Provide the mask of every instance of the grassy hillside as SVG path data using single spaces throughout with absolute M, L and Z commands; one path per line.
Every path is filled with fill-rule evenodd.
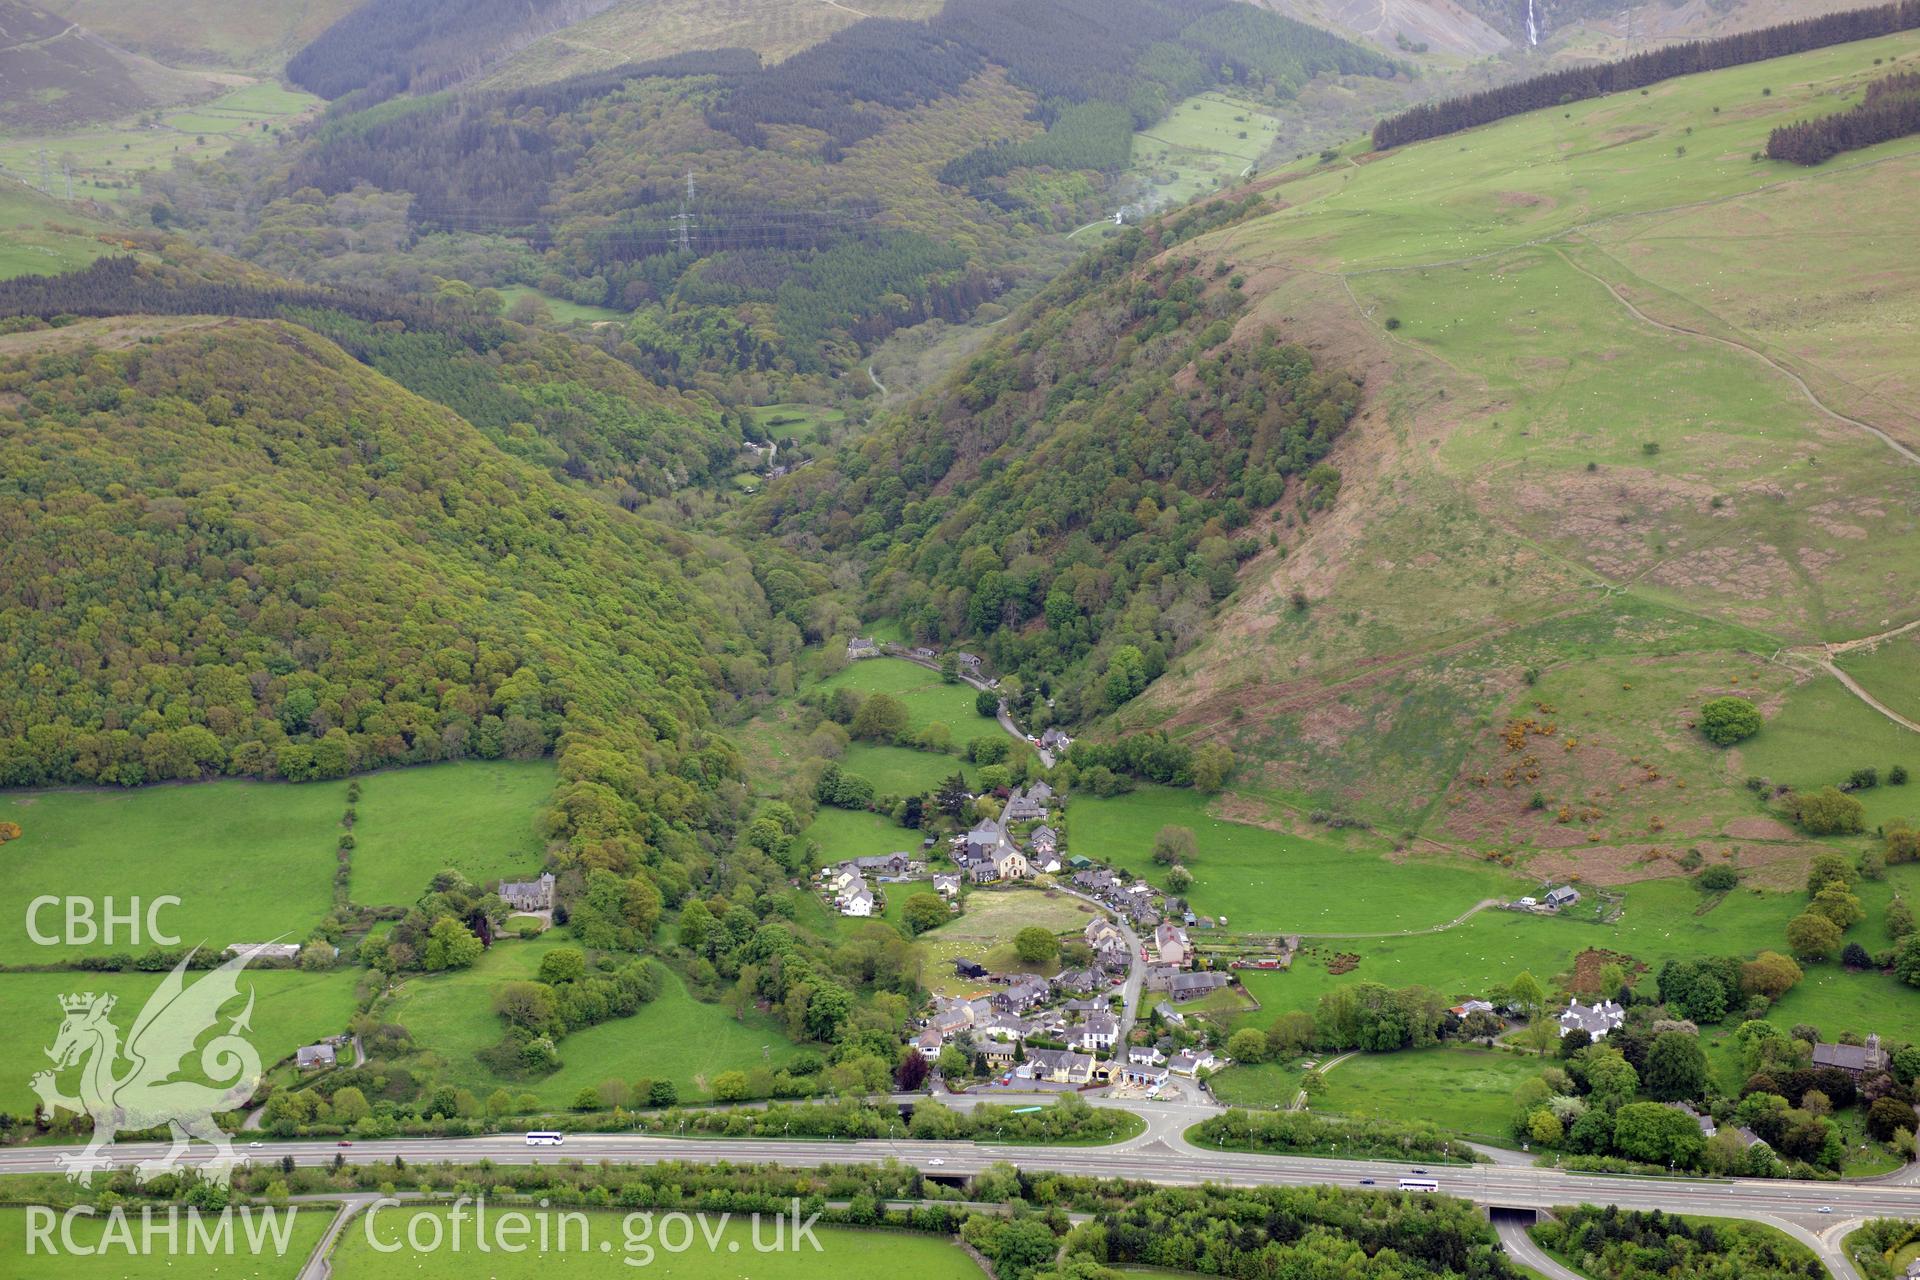
M 854 7 L 791 0 L 619 0 L 611 8 L 540 39 L 502 63 L 479 81 L 483 87 L 516 87 L 549 82 L 697 49 L 750 48 L 769 62 L 782 60 L 857 22 L 861 16 L 924 20 L 939 11 L 942 0 L 871 0 Z
M 211 96 L 217 91 L 210 80 L 173 69 L 118 47 L 75 21 L 20 0 L 0 0 L 0 79 L 8 91 L 0 100 L 0 128 L 43 128 L 116 117 L 193 98 Z
M 1911 319 L 1920 305 L 1920 274 L 1880 229 L 1920 165 L 1915 141 L 1881 145 L 1809 173 L 1752 158 L 1777 123 L 1844 106 L 1887 64 L 1920 57 L 1920 40 L 1903 35 L 1661 84 L 1642 92 L 1542 112 L 1396 152 L 1295 167 L 1263 182 L 1278 208 L 1200 239 L 1197 251 L 1248 275 L 1249 317 L 1367 374 L 1362 413 L 1331 459 L 1346 480 L 1331 511 L 1278 513 L 1273 548 L 1246 565 L 1218 627 L 1120 719 L 1228 742 L 1247 761 L 1235 785 L 1275 802 L 1354 814 L 1392 835 L 1512 849 L 1539 872 L 1630 879 L 1670 873 L 1689 848 L 1790 870 L 1807 848 L 1740 783 L 1752 772 L 1789 785 L 1818 785 L 1908 748 L 1911 737 L 1821 675 L 1768 660 L 1791 646 L 1867 636 L 1910 621 L 1920 530 L 1906 499 L 1914 460 L 1869 429 L 1920 446 Z M 1722 692 L 1752 696 L 1770 720 L 1759 736 L 1731 753 L 1710 746 L 1690 725 L 1702 700 Z M 1875 798 L 1891 816 L 1904 796 Z
M 240 5 L 221 0 L 45 0 L 41 7 L 83 25 L 109 41 L 175 66 L 227 68 L 264 71 L 276 69 L 286 58 L 354 6 L 354 0 L 252 0 Z
M 96 237 L 108 229 L 103 225 L 19 183 L 0 177 L 0 279 L 27 274 L 52 274 L 82 267 L 111 247 Z

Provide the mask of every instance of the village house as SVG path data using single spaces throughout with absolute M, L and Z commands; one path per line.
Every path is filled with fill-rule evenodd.
M 1182 1027 L 1186 1025 L 1186 1018 L 1169 1003 L 1163 1000 L 1156 1004 L 1154 1011 L 1167 1025 Z
M 1014 1062 L 1019 1052 L 1017 1042 L 1007 1041 L 987 1040 L 979 1046 L 982 1056 L 991 1068 L 1000 1069 L 1010 1065 Z
M 855 636 L 848 641 L 846 655 L 849 660 L 858 660 L 880 656 L 880 647 L 874 638 Z
M 1121 1066 L 1117 1074 L 1120 1083 L 1136 1087 L 1153 1088 L 1164 1087 L 1169 1077 L 1169 1071 L 1166 1065 L 1129 1062 Z
M 1612 1000 L 1584 1006 L 1576 998 L 1559 1017 L 1560 1035 L 1564 1037 L 1575 1030 L 1585 1030 L 1594 1041 L 1602 1040 L 1610 1031 L 1620 1028 L 1624 1020 L 1624 1008 Z
M 1168 1057 L 1155 1046 L 1149 1045 L 1130 1046 L 1127 1052 L 1127 1062 L 1132 1065 L 1145 1066 L 1159 1066 L 1166 1063 Z
M 1124 942 L 1116 939 L 1103 944 L 1096 953 L 1096 959 L 1099 967 L 1111 975 L 1123 974 L 1130 970 L 1132 962 L 1132 953 Z
M 1154 932 L 1154 948 L 1158 962 L 1180 968 L 1185 968 L 1193 958 L 1193 950 L 1188 935 L 1182 927 L 1169 921 L 1159 925 Z
M 912 869 L 910 855 L 904 851 L 889 854 L 858 857 L 853 860 L 853 865 L 861 871 L 882 879 L 906 877 Z
M 1202 998 L 1214 991 L 1230 985 L 1231 977 L 1227 974 L 1215 972 L 1181 973 L 1173 975 L 1167 988 L 1170 998 L 1178 1004 Z
M 1073 881 L 1075 887 L 1092 894 L 1099 895 L 1104 894 L 1114 888 L 1116 881 L 1114 873 L 1108 868 L 1090 868 L 1074 872 Z
M 1220 1064 L 1211 1051 L 1205 1048 L 1197 1048 L 1179 1053 L 1169 1061 L 1169 1070 L 1175 1074 L 1192 1077 L 1203 1071 L 1214 1071 Z
M 1146 968 L 1143 986 L 1146 991 L 1164 992 L 1170 989 L 1172 979 L 1179 971 L 1174 966 L 1161 963 L 1149 963 Z
M 1890 1061 L 1889 1056 L 1881 1047 L 1881 1041 L 1876 1033 L 1866 1037 L 1864 1046 L 1821 1043 L 1813 1045 L 1812 1066 L 1837 1068 L 1856 1078 L 1877 1074 L 1886 1070 Z
M 959 897 L 961 883 L 959 875 L 942 873 L 934 875 L 932 881 L 934 890 L 941 896 L 950 900 Z
M 532 912 L 546 911 L 552 909 L 555 878 L 552 873 L 544 873 L 537 880 L 526 882 L 501 881 L 499 888 L 499 897 L 511 908 L 517 911 Z
M 1009 1011 L 1020 1012 L 1034 1007 L 1046 1000 L 1050 994 L 1050 988 L 1044 980 L 1031 976 L 1018 976 L 991 994 L 993 1006 L 997 1011 Z
M 913 1046 L 922 1056 L 930 1062 L 937 1058 L 944 1046 L 945 1038 L 942 1032 L 930 1027 L 920 1032 L 913 1042 Z
M 1075 1028 L 1069 1042 L 1073 1047 L 1090 1052 L 1094 1052 L 1113 1048 L 1117 1040 L 1119 1028 L 1118 1022 L 1111 1013 L 1097 1012 L 1088 1015 L 1084 1024 Z
M 1051 980 L 1056 990 L 1063 992 L 1086 993 L 1101 987 L 1105 984 L 1089 970 L 1083 969 L 1064 970 Z
M 938 1003 L 929 1018 L 929 1028 L 945 1036 L 957 1034 L 974 1025 L 975 1015 L 971 1003 L 964 1000 L 954 999 Z
M 1002 820 L 1007 823 L 1042 820 L 1048 815 L 1045 806 L 1032 798 L 1030 794 L 1017 790 L 1010 795 L 1002 814 Z
M 337 1062 L 337 1052 L 334 1044 L 323 1042 L 317 1044 L 301 1047 L 296 1052 L 296 1068 L 302 1071 L 333 1068 Z
M 862 881 L 858 881 L 839 896 L 837 904 L 842 915 L 850 917 L 864 918 L 871 917 L 875 909 L 876 899 L 871 889 Z
M 1036 855 L 1041 856 L 1056 854 L 1058 846 L 1058 837 L 1054 829 L 1047 825 L 1043 825 L 1034 829 L 1028 836 L 1029 849 Z
M 1550 908 L 1558 910 L 1577 904 L 1580 899 L 1580 893 L 1571 886 L 1560 886 L 1552 889 L 1545 895 L 1545 904 Z
M 1104 917 L 1096 917 L 1088 922 L 1083 931 L 1083 939 L 1091 947 L 1097 950 L 1112 941 L 1124 943 L 1123 936 L 1118 926 Z
M 1032 1030 L 1028 1023 L 1012 1013 L 1004 1013 L 995 1017 L 981 1028 L 981 1033 L 994 1040 L 1009 1041 L 1023 1040 L 1029 1036 Z
M 1449 1010 L 1454 1016 L 1463 1020 L 1475 1012 L 1494 1013 L 1494 1007 L 1490 1002 L 1480 999 L 1469 999 L 1461 1004 L 1453 1006 Z
M 1050 728 L 1041 735 L 1038 746 L 1050 752 L 1063 752 L 1071 746 L 1073 740 L 1068 734 L 1057 728 Z
M 963 673 L 978 677 L 982 667 L 982 659 L 976 655 L 962 651 L 954 654 L 956 663 Z
M 986 977 L 988 972 L 984 966 L 973 960 L 964 958 L 957 958 L 953 961 L 956 976 L 968 979 L 978 979 Z
M 1020 1073 L 1038 1081 L 1072 1085 L 1083 1085 L 1091 1082 L 1095 1062 L 1091 1055 L 1068 1050 L 1033 1049 L 1029 1051 Z

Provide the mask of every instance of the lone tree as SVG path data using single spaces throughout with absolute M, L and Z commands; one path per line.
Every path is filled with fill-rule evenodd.
M 1730 746 L 1754 735 L 1764 724 L 1758 709 L 1748 699 L 1732 696 L 1724 696 L 1709 700 L 1702 708 L 1700 728 L 1709 741 L 1721 746 Z
M 905 921 L 911 932 L 916 935 L 944 924 L 950 915 L 944 901 L 937 894 L 923 893 L 909 897 L 904 910 Z
M 1841 945 L 1841 929 L 1826 917 L 1810 911 L 1795 917 L 1787 925 L 1786 938 L 1793 953 L 1803 961 L 1821 961 L 1831 956 Z
M 1155 838 L 1152 853 L 1153 860 L 1163 865 L 1190 864 L 1197 855 L 1197 841 L 1191 829 L 1181 826 L 1171 824 L 1161 827 Z
M 1023 927 L 1015 936 L 1014 943 L 1017 954 L 1022 961 L 1031 964 L 1040 964 L 1049 962 L 1058 956 L 1059 942 L 1056 936 L 1039 925 Z

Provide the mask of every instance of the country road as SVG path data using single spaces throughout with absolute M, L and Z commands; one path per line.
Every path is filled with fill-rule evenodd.
M 1386 1188 L 1410 1170 L 1406 1163 L 1245 1154 L 1196 1148 L 1176 1128 L 1182 1112 L 1140 1109 L 1151 1118 L 1149 1132 L 1112 1147 L 1049 1147 L 899 1140 L 823 1141 L 689 1139 L 610 1134 L 569 1136 L 562 1151 L 528 1147 L 520 1136 L 403 1139 L 357 1142 L 346 1148 L 329 1141 L 272 1142 L 247 1154 L 310 1163 L 330 1162 L 337 1156 L 355 1164 L 389 1163 L 397 1156 L 412 1164 L 490 1161 L 516 1165 L 570 1161 L 652 1164 L 676 1161 L 715 1163 L 769 1162 L 792 1168 L 894 1159 L 925 1168 L 937 1156 L 942 1176 L 974 1175 L 1004 1161 L 1031 1170 L 1145 1180 L 1171 1185 L 1330 1185 L 1354 1188 L 1367 1178 Z M 1489 1206 L 1539 1210 L 1574 1203 L 1751 1219 L 1780 1226 L 1817 1249 L 1837 1280 L 1859 1280 L 1838 1245 L 1843 1227 L 1867 1217 L 1920 1218 L 1920 1186 L 1884 1183 L 1820 1183 L 1785 1180 L 1662 1179 L 1570 1173 L 1548 1168 L 1485 1165 L 1434 1167 L 1440 1192 Z M 61 1172 L 61 1159 L 80 1148 L 29 1147 L 0 1150 L 0 1174 Z M 159 1143 L 112 1148 L 116 1163 L 156 1157 L 164 1150 Z M 203 1162 L 210 1150 L 196 1143 L 187 1160 Z

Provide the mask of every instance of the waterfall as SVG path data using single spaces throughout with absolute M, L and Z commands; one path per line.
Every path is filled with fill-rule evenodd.
M 1530 45 L 1537 46 L 1538 42 L 1538 32 L 1536 22 L 1534 0 L 1528 0 L 1527 7 L 1527 32 Z

